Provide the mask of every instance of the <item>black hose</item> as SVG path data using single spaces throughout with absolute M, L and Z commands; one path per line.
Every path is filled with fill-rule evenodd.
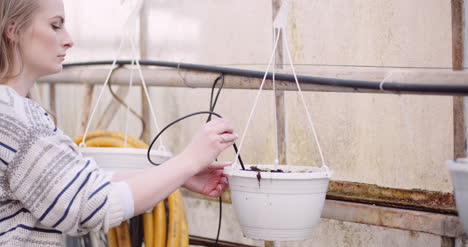
M 134 247 L 141 246 L 144 241 L 144 232 L 143 219 L 143 215 L 139 215 L 130 219 L 129 229 L 130 233 L 131 245 L 132 246 Z
M 112 78 L 110 77 L 109 81 L 108 82 L 108 87 L 109 91 L 115 100 L 119 103 L 126 108 L 128 108 L 131 113 L 137 118 L 139 119 L 142 125 L 142 129 L 139 136 L 139 140 L 141 140 L 143 137 L 146 127 L 145 121 L 144 121 L 143 117 L 138 114 L 135 110 L 130 107 L 129 106 L 125 101 L 116 95 L 112 88 Z M 119 65 L 119 66 L 112 70 L 111 72 L 111 77 L 114 72 L 116 70 L 122 67 L 124 65 Z
M 185 63 L 180 63 L 163 61 L 145 60 L 140 60 L 139 63 L 146 66 L 153 66 L 168 67 L 184 69 L 207 72 L 220 73 L 226 75 L 232 75 L 256 78 L 263 78 L 266 72 L 233 68 L 204 65 Z M 451 94 L 464 95 L 468 95 L 468 85 L 440 84 L 426 84 L 404 83 L 391 82 L 383 84 L 383 89 L 386 91 L 401 92 L 418 92 L 444 94 L 451 95 Z M 310 84 L 326 86 L 343 87 L 347 88 L 360 89 L 380 90 L 381 83 L 373 81 L 353 80 L 317 77 L 301 75 L 297 75 L 298 80 L 304 84 Z M 63 64 L 64 68 L 78 66 L 105 65 L 111 65 L 114 61 L 108 60 L 106 61 L 98 61 L 73 63 Z M 289 74 L 279 73 L 275 73 L 275 79 L 295 83 L 294 75 Z M 131 64 L 131 60 L 119 60 L 115 63 L 118 65 L 127 65 Z M 266 79 L 273 79 L 273 73 L 268 72 Z
M 219 97 L 222 90 L 224 86 L 224 74 L 222 74 L 218 77 L 217 77 L 213 84 L 211 89 L 210 100 L 210 105 L 209 110 L 210 112 L 214 112 Z M 219 196 L 219 210 L 218 227 L 215 242 L 214 247 L 218 246 L 221 229 L 222 223 L 222 196 L 223 195 Z M 215 89 L 217 84 L 219 80 L 222 80 L 215 98 L 213 98 Z M 213 114 L 210 114 L 206 122 L 207 122 L 211 121 L 212 115 Z
M 218 77 L 217 77 L 212 86 L 210 97 L 210 104 L 209 111 L 213 112 L 217 103 L 218 99 L 222 89 L 224 86 L 224 74 L 222 74 Z M 222 79 L 218 93 L 217 93 L 215 98 L 213 99 L 214 94 L 214 90 L 217 84 L 220 79 Z M 206 122 L 207 122 L 211 121 L 212 115 L 213 114 L 210 114 Z
M 156 163 L 151 160 L 150 153 L 156 141 L 164 131 L 168 129 L 170 127 L 178 122 L 190 117 L 197 115 L 204 114 L 209 114 L 209 120 L 213 114 L 214 115 L 220 118 L 222 118 L 222 116 L 212 111 L 203 111 L 201 112 L 197 112 L 187 115 L 176 120 L 172 122 L 163 128 L 156 136 L 152 141 L 148 149 L 147 156 L 148 161 L 152 164 L 156 166 L 161 165 Z M 221 226 L 222 212 L 222 198 L 220 195 L 219 199 L 220 209 L 219 214 L 219 218 L 217 235 L 215 245 L 216 247 L 218 244 Z M 213 105 L 213 98 L 211 97 L 210 103 L 210 108 L 214 109 L 216 103 L 220 92 L 219 90 Z M 244 164 L 240 155 L 239 153 L 238 159 L 240 163 L 243 170 L 245 170 Z M 234 148 L 236 154 L 238 153 L 238 149 L 236 145 L 237 144 L 233 144 L 233 148 Z M 215 86 L 218 79 L 214 82 L 213 91 Z M 213 96 L 213 92 L 212 90 L 212 94 Z
M 185 119 L 196 115 L 205 114 L 211 114 L 217 116 L 217 117 L 222 118 L 222 116 L 214 112 L 208 111 L 200 111 L 202 112 L 197 112 L 187 115 L 176 120 L 172 122 L 163 128 L 156 136 L 152 141 L 148 149 L 147 156 L 148 161 L 153 165 L 157 166 L 161 165 L 156 163 L 151 160 L 150 153 L 156 141 L 168 128 L 177 123 Z M 245 170 L 244 164 L 242 160 L 240 154 L 238 158 L 243 170 Z M 237 155 L 238 149 L 236 145 L 237 144 L 233 144 L 233 147 Z

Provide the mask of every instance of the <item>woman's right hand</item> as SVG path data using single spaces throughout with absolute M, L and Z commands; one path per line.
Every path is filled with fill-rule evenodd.
M 138 215 L 153 207 L 182 185 L 186 184 L 188 188 L 204 194 L 212 195 L 218 195 L 228 186 L 224 182 L 221 165 L 210 166 L 218 155 L 229 146 L 233 144 L 237 137 L 234 133 L 232 125 L 228 120 L 220 119 L 215 119 L 206 124 L 195 134 L 190 143 L 183 152 L 158 166 L 152 167 L 142 171 L 136 175 L 123 180 L 128 183 L 132 192 L 135 206 L 134 215 Z M 218 185 L 221 185 L 217 191 Z
M 190 143 L 181 154 L 189 163 L 195 165 L 197 173 L 205 168 L 213 162 L 219 154 L 229 146 L 233 145 L 238 136 L 234 132 L 232 124 L 229 120 L 223 119 L 214 119 L 203 126 L 195 135 Z

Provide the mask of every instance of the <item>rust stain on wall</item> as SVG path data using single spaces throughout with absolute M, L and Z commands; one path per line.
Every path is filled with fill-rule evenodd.
M 453 194 L 433 191 L 419 190 L 409 190 L 394 188 L 388 188 L 375 185 L 369 184 L 341 181 L 331 181 L 328 188 L 327 199 L 349 202 L 353 202 L 383 206 L 394 208 L 408 209 L 422 211 L 456 215 L 457 211 Z M 209 197 L 183 190 L 183 195 L 205 200 L 216 201 L 219 199 Z M 223 194 L 222 199 L 223 203 L 232 203 L 229 190 Z
M 420 190 L 409 190 L 394 188 L 381 187 L 376 185 L 351 182 L 337 181 L 330 181 L 329 190 L 327 194 L 328 199 L 365 203 L 391 207 L 417 210 L 422 211 L 434 212 L 450 214 L 456 214 L 457 212 L 453 194 L 440 192 Z

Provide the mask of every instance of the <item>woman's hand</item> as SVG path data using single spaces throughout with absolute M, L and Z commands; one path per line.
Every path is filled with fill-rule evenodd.
M 222 169 L 228 164 L 213 163 L 218 154 L 233 144 L 237 137 L 233 132 L 232 124 L 228 120 L 222 119 L 215 119 L 204 125 L 195 135 L 192 139 L 191 143 L 185 148 L 183 152 L 158 166 L 146 169 L 136 175 L 124 179 L 129 185 L 133 195 L 135 209 L 133 215 L 138 215 L 153 207 L 182 185 L 193 191 L 210 196 L 217 197 L 227 188 L 226 178 Z
M 227 179 L 223 172 L 223 168 L 232 164 L 228 163 L 222 163 L 214 162 L 206 168 L 197 174 L 188 179 L 184 185 L 184 187 L 192 191 L 205 195 L 215 197 L 219 197 L 228 187 Z
M 212 164 L 220 153 L 228 147 L 234 144 L 237 137 L 233 130 L 231 122 L 225 119 L 215 119 L 205 124 L 197 133 L 196 133 L 191 142 L 180 155 L 185 161 L 195 169 L 195 174 L 197 174 Z

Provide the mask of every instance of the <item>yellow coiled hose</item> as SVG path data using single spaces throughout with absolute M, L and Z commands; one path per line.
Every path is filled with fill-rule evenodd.
M 188 227 L 181 194 L 179 190 L 177 190 L 167 197 L 167 201 L 169 216 L 167 220 L 165 201 L 161 201 L 150 213 L 144 213 L 143 218 L 145 247 L 187 247 L 189 243 Z M 85 145 L 88 147 L 122 147 L 147 149 L 148 145 L 143 142 L 129 136 L 127 138 L 127 144 L 125 147 L 125 137 L 122 133 L 102 130 L 97 130 L 87 134 Z M 110 229 L 108 233 L 108 247 L 130 247 L 131 245 L 129 234 L 129 227 L 128 222 L 123 222 L 120 226 Z M 79 144 L 83 141 L 83 136 L 75 138 L 74 143 Z

